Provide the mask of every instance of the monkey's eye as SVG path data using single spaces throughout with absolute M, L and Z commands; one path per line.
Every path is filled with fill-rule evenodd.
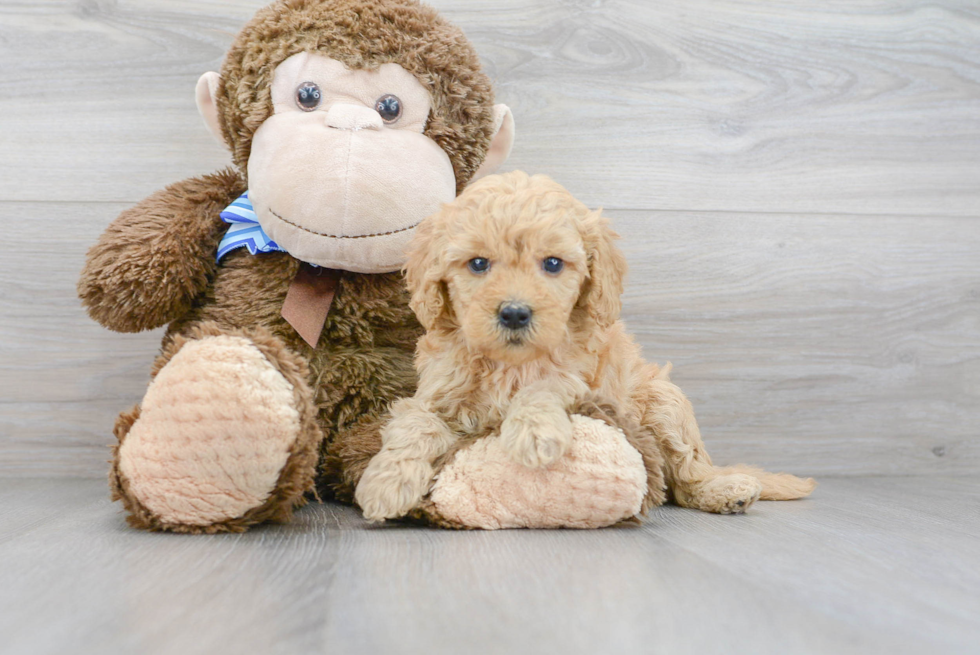
M 478 275 L 487 272 L 490 268 L 490 262 L 487 258 L 478 257 L 470 260 L 467 264 L 470 271 Z
M 563 270 L 564 264 L 563 260 L 556 257 L 548 257 L 542 261 L 542 266 L 545 271 L 552 274 L 558 274 Z
M 400 117 L 402 113 L 402 106 L 399 98 L 391 94 L 386 94 L 378 99 L 375 104 L 375 109 L 380 115 L 385 123 L 391 124 L 397 121 Z
M 297 89 L 296 94 L 296 101 L 298 106 L 304 111 L 308 112 L 313 111 L 319 107 L 322 99 L 322 95 L 319 86 L 311 82 L 302 83 Z

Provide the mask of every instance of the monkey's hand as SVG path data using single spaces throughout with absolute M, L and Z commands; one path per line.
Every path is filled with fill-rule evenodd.
M 220 212 L 245 191 L 244 183 L 236 172 L 230 169 L 207 176 L 185 180 L 154 194 L 120 215 L 106 230 L 89 252 L 77 288 L 79 296 L 93 319 L 110 329 L 121 332 L 136 332 L 159 327 L 179 318 L 190 309 L 194 300 L 207 286 L 216 269 L 216 248 L 227 227 L 220 219 Z

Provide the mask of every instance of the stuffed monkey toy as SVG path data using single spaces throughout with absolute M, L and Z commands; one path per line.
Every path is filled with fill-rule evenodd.
M 119 215 L 89 252 L 77 291 L 93 319 L 116 332 L 136 332 L 168 325 L 143 402 L 117 419 L 110 482 L 113 498 L 122 501 L 132 527 L 180 532 L 240 531 L 264 521 L 283 521 L 314 492 L 348 502 L 369 459 L 380 448 L 379 423 L 391 401 L 414 393 L 413 350 L 423 331 L 409 307 L 400 268 L 416 225 L 475 179 L 494 171 L 508 157 L 515 127 L 508 107 L 493 104 L 492 88 L 465 36 L 431 9 L 412 0 L 280 0 L 259 11 L 236 38 L 219 73 L 206 73 L 197 84 L 197 103 L 210 131 L 230 149 L 234 168 L 174 184 Z M 589 430 L 617 429 L 582 417 Z M 432 523 L 444 522 L 434 509 L 423 516 Z

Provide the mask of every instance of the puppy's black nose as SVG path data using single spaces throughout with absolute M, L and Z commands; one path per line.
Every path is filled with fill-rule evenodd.
M 506 303 L 500 307 L 498 314 L 500 323 L 506 328 L 512 330 L 517 330 L 526 327 L 530 322 L 532 311 L 527 305 L 515 303 Z

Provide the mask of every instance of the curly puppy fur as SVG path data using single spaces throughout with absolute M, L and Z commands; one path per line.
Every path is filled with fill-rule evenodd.
M 512 459 L 531 467 L 546 466 L 564 455 L 571 438 L 569 408 L 593 394 L 618 401 L 620 414 L 654 437 L 664 464 L 664 475 L 674 500 L 683 506 L 719 513 L 742 513 L 757 499 L 792 499 L 810 494 L 815 482 L 745 467 L 714 468 L 703 445 L 689 400 L 668 379 L 669 370 L 642 361 L 640 350 L 619 319 L 626 261 L 605 218 L 584 206 L 550 178 L 515 172 L 480 180 L 420 227 L 406 267 L 412 307 L 428 332 L 420 341 L 415 359 L 420 376 L 416 397 L 398 401 L 392 408 L 392 421 L 382 430 L 383 449 L 367 468 L 356 498 L 370 520 L 401 516 L 417 507 L 431 483 L 434 461 L 453 447 L 458 435 L 484 434 L 496 426 Z M 517 329 L 505 327 L 501 312 L 509 304 L 528 308 L 531 320 Z M 564 263 L 560 272 L 548 272 L 542 262 L 557 257 Z M 468 264 L 477 258 L 489 260 L 489 270 L 476 272 Z

